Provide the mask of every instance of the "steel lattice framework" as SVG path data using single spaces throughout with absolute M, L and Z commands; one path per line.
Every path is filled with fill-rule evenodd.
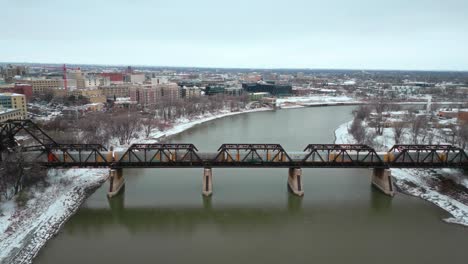
M 0 124 L 0 151 L 4 151 L 10 148 L 16 147 L 17 145 L 15 138 L 19 133 L 24 132 L 31 136 L 38 144 L 42 146 L 46 146 L 57 145 L 57 143 L 49 136 L 37 125 L 30 120 L 8 120 Z
M 155 167 L 174 166 L 186 166 L 201 165 L 202 160 L 197 153 L 198 149 L 192 144 L 133 144 L 114 165 L 115 166 L 123 167 L 130 166 L 151 166 Z
M 309 153 L 301 160 L 305 163 L 313 163 L 320 164 L 324 166 L 345 166 L 366 167 L 370 165 L 377 167 L 386 167 L 383 161 L 373 148 L 366 145 L 358 144 L 310 144 L 303 150 Z
M 281 163 L 292 162 L 291 158 L 280 144 L 222 144 L 218 149 L 218 153 L 212 162 L 215 164 L 225 163 L 229 163 L 235 165 L 246 163 L 256 164 L 260 165 L 264 164 Z
M 436 166 L 445 167 L 451 165 L 459 168 L 468 162 L 468 157 L 464 150 L 454 146 L 453 145 L 442 145 L 394 145 L 388 152 L 393 154 L 392 164 L 396 166 L 405 167 L 411 167 L 417 165 L 421 167 L 432 167 Z

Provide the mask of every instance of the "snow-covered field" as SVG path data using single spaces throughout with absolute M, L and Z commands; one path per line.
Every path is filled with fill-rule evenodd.
M 3 213 L 0 217 L 0 263 L 31 263 L 33 259 L 48 240 L 58 232 L 63 223 L 73 214 L 74 214 L 84 200 L 107 179 L 108 170 L 104 169 L 70 169 L 66 170 L 50 170 L 46 179 L 50 185 L 42 188 L 36 187 L 28 192 L 31 196 L 26 205 L 20 207 L 13 201 L 1 204 L 1 210 Z
M 436 175 L 447 179 L 451 179 L 468 189 L 468 180 L 461 177 L 462 173 L 458 170 L 452 169 L 439 169 L 435 170 L 415 169 L 392 169 L 392 174 L 396 186 L 405 193 L 415 196 L 430 202 L 450 213 L 452 217 L 444 220 L 444 221 L 468 226 L 468 206 L 466 203 L 468 196 L 467 192 L 455 190 L 451 190 L 451 194 L 447 195 L 440 190 L 439 184 L 439 179 Z M 336 144 L 352 144 L 356 143 L 353 137 L 348 132 L 348 127 L 352 124 L 352 120 L 339 126 L 335 131 L 335 140 Z M 382 139 L 377 140 L 382 143 L 381 148 L 388 150 L 388 146 L 393 145 L 394 141 L 391 129 L 385 129 Z M 454 196 L 464 198 L 465 203 L 454 198 Z

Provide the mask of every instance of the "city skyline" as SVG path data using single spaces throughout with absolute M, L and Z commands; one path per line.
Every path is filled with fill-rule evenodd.
M 443 2 L 418 0 L 410 3 L 395 0 L 390 3 L 362 0 L 351 3 L 336 0 L 328 2 L 292 0 L 285 4 L 276 4 L 265 1 L 238 1 L 234 4 L 222 5 L 217 1 L 205 0 L 194 3 L 183 1 L 164 3 L 149 1 L 101 1 L 95 4 L 90 1 L 65 3 L 49 0 L 38 3 L 26 0 L 2 3 L 5 10 L 5 19 L 13 21 L 21 19 L 21 23 L 14 23 L 7 27 L 0 43 L 0 61 L 13 62 L 87 64 L 108 65 L 127 65 L 167 67 L 233 68 L 252 69 L 322 69 L 468 71 L 468 49 L 465 44 L 468 40 L 465 30 L 468 26 L 468 18 L 464 15 L 468 9 L 468 3 L 452 0 Z

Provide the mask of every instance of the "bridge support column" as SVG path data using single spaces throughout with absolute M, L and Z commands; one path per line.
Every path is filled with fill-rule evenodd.
M 203 185 L 202 194 L 205 196 L 211 196 L 213 191 L 212 180 L 212 168 L 204 168 L 203 179 Z
M 115 196 L 121 191 L 125 184 L 125 181 L 123 175 L 123 170 L 121 169 L 110 169 L 109 172 L 109 184 L 110 182 L 109 189 L 108 194 L 107 194 L 109 198 Z
M 289 168 L 288 179 L 288 190 L 292 193 L 298 196 L 303 196 L 304 194 L 302 182 L 302 169 L 300 168 Z
M 373 186 L 374 186 L 381 191 L 387 195 L 392 196 L 394 196 L 394 189 L 393 182 L 390 169 L 378 168 L 374 168 L 373 170 L 372 177 L 371 181 Z

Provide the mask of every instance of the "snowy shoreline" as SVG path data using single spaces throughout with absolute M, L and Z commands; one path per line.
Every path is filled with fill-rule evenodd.
M 443 220 L 448 223 L 461 224 L 459 225 L 468 226 L 468 205 L 448 195 L 443 194 L 438 187 L 440 179 L 434 176 L 433 174 L 443 175 L 439 178 L 447 179 L 455 175 L 461 173 L 457 170 L 453 169 L 439 169 L 435 170 L 415 169 L 392 169 L 392 175 L 396 186 L 402 193 L 417 197 L 429 202 L 444 210 L 453 216 Z M 335 131 L 335 144 L 354 144 L 356 143 L 353 137 L 348 132 L 348 127 L 353 121 L 349 121 L 339 126 Z M 463 191 L 456 191 L 455 195 L 468 198 L 468 193 L 462 190 Z M 462 189 L 468 188 L 468 181 L 464 181 L 458 183 Z
M 107 170 L 103 169 L 70 169 L 64 170 L 60 169 L 48 171 L 48 178 L 50 185 L 42 189 L 37 187 L 33 188 L 30 192 L 34 195 L 25 206 L 18 210 L 15 205 L 15 201 L 12 200 L 2 205 L 3 212 L 3 216 L 0 216 L 0 263 L 31 263 L 34 258 L 44 246 L 48 240 L 57 234 L 62 226 L 78 209 L 85 200 L 90 195 L 106 181 L 107 177 Z

